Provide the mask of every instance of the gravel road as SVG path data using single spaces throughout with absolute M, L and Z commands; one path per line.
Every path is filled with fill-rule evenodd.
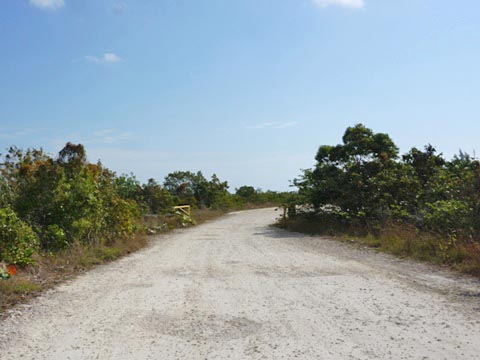
M 0 359 L 6 359 L 353 359 L 480 359 L 480 285 L 478 281 L 420 264 L 325 239 L 286 232 L 269 227 L 277 214 L 272 208 L 230 214 L 210 223 L 155 238 L 148 248 L 111 264 L 99 267 L 46 293 L 29 304 L 15 308 L 0 324 Z

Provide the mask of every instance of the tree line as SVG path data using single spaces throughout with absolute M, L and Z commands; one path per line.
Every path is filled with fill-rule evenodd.
M 0 263 L 26 265 L 34 262 L 34 255 L 41 252 L 54 253 L 76 244 L 83 246 L 108 246 L 119 240 L 135 237 L 141 229 L 139 219 L 146 214 L 171 214 L 173 205 L 190 205 L 195 208 L 226 209 L 243 206 L 249 203 L 281 203 L 288 193 L 264 192 L 249 186 L 240 187 L 235 194 L 230 194 L 228 182 L 220 180 L 215 174 L 208 180 L 201 172 L 179 171 L 168 174 L 162 184 L 153 179 L 143 184 L 133 175 L 118 175 L 100 163 L 88 163 L 84 145 L 68 143 L 54 158 L 40 149 L 20 149 L 12 146 L 3 157 L 3 162 L 0 166 Z
M 346 129 L 340 145 L 321 145 L 315 157 L 316 161 L 314 168 L 305 170 L 294 183 L 299 189 L 299 194 L 303 203 L 312 205 L 317 221 L 324 223 L 326 228 L 340 228 L 362 229 L 366 232 L 375 232 L 389 224 L 396 224 L 414 226 L 417 230 L 430 232 L 453 241 L 460 240 L 467 243 L 480 242 L 480 162 L 475 158 L 461 151 L 451 159 L 447 159 L 431 145 L 427 145 L 421 149 L 415 147 L 403 155 L 399 155 L 399 149 L 388 134 L 377 133 L 361 124 Z

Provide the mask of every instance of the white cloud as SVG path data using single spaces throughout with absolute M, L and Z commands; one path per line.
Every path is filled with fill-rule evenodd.
M 278 129 L 288 128 L 289 127 L 295 126 L 299 123 L 296 121 L 293 121 L 289 122 L 272 122 L 258 123 L 260 124 L 246 126 L 247 129 L 263 129 L 267 128 Z
M 117 62 L 121 60 L 121 58 L 115 54 L 111 53 L 105 53 L 103 57 L 104 62 L 108 62 L 110 63 Z
M 312 0 L 314 4 L 320 7 L 337 6 L 345 7 L 347 8 L 358 9 L 362 8 L 366 5 L 365 4 L 364 0 Z
M 30 0 L 30 4 L 37 7 L 42 9 L 46 9 L 55 10 L 65 6 L 64 0 Z
M 92 62 L 97 63 L 114 63 L 118 62 L 122 60 L 120 57 L 113 53 L 105 53 L 105 54 L 99 57 L 97 56 L 93 56 L 89 55 L 85 56 L 85 59 Z

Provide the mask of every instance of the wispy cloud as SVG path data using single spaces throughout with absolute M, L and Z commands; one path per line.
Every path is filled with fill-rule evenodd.
M 118 62 L 122 60 L 119 56 L 113 53 L 106 53 L 101 56 L 94 56 L 88 55 L 84 57 L 87 60 L 91 62 L 98 63 L 114 63 Z
M 26 128 L 25 129 L 17 130 L 0 130 L 0 139 L 18 139 L 38 132 L 42 129 L 38 129 Z
M 126 11 L 127 7 L 126 3 L 122 2 L 118 2 L 114 4 L 111 9 L 113 9 L 111 10 L 117 14 L 122 14 Z
M 296 126 L 299 123 L 296 121 L 292 121 L 290 122 L 282 123 L 275 126 L 275 128 L 280 129 Z
M 30 4 L 39 8 L 49 10 L 56 10 L 65 6 L 65 4 L 64 0 L 30 0 Z
M 102 129 L 104 130 L 99 130 L 92 133 L 93 137 L 92 142 L 98 143 L 111 144 L 121 141 L 130 139 L 131 138 L 133 134 L 130 132 L 119 132 L 113 129 Z
M 270 122 L 264 122 L 266 123 L 261 123 L 253 125 L 249 125 L 245 127 L 248 129 L 260 129 L 267 128 L 273 126 L 274 123 Z
M 295 126 L 298 125 L 298 121 L 291 121 L 289 122 L 266 122 L 253 125 L 249 125 L 245 127 L 248 129 L 263 129 L 267 128 L 274 129 L 282 129 Z
M 354 9 L 359 9 L 364 8 L 365 4 L 364 0 L 312 0 L 314 4 L 320 7 L 338 6 L 343 7 Z

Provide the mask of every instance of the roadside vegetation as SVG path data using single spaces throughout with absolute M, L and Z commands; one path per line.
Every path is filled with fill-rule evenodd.
M 231 210 L 280 204 L 291 194 L 286 193 L 264 192 L 249 186 L 242 187 L 232 194 L 226 181 L 222 181 L 215 175 L 208 179 L 200 172 L 179 171 L 167 175 L 162 184 L 153 179 L 142 185 L 133 175 L 118 175 L 99 163 L 88 163 L 84 146 L 68 143 L 55 158 L 40 149 L 22 150 L 12 146 L 3 157 L 0 166 L 0 310 L 54 285 L 63 280 L 89 268 L 113 260 L 144 247 L 148 243 L 146 235 L 166 232 L 176 228 L 190 226 L 219 216 Z M 192 209 L 192 218 L 172 209 L 176 205 L 190 205 Z
M 289 218 L 279 224 L 292 230 L 313 234 L 321 234 L 345 238 L 395 254 L 451 266 L 461 271 L 480 275 L 480 161 L 462 151 L 449 161 L 430 144 L 421 149 L 415 148 L 400 156 L 398 148 L 388 134 L 374 132 L 360 124 L 346 130 L 340 145 L 321 145 L 317 153 L 315 167 L 304 171 L 301 177 L 293 182 L 300 189 L 297 209 L 290 207 Z

